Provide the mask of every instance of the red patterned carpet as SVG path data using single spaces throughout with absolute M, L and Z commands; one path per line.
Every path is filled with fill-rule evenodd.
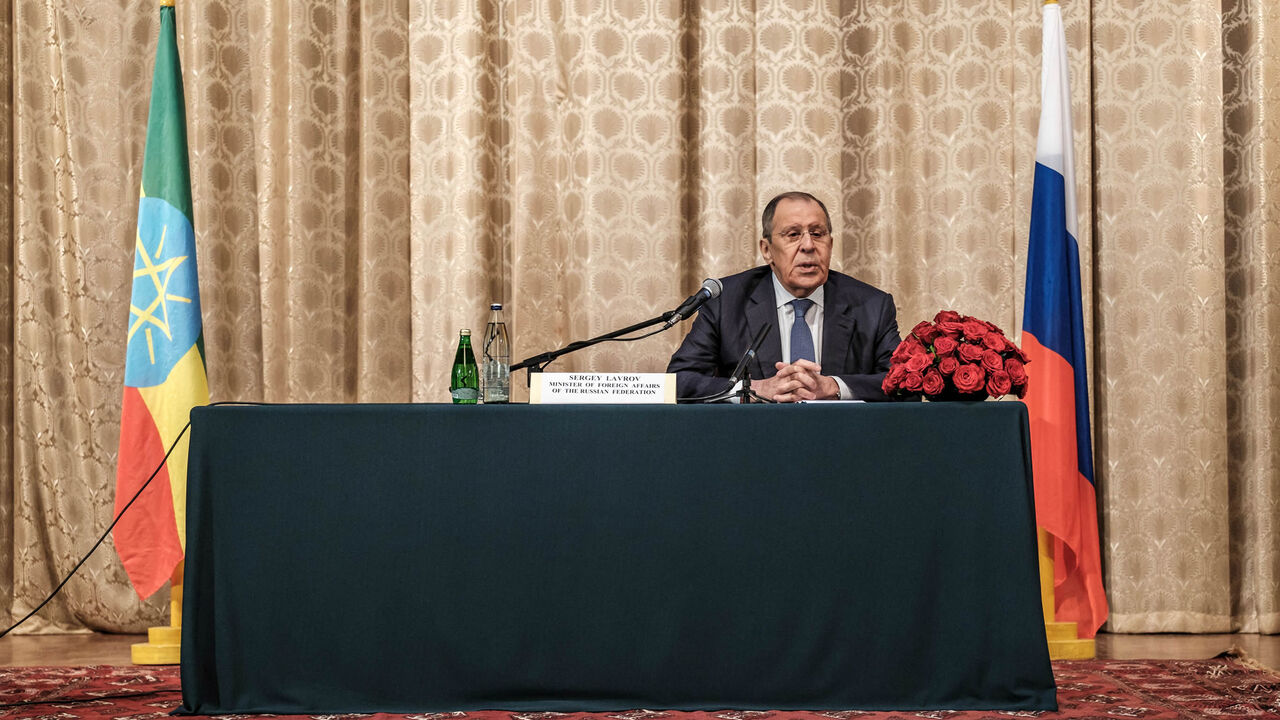
M 347 715 L 342 718 L 403 718 L 407 720 L 780 720 L 883 720 L 916 718 L 958 720 L 994 720 L 1011 717 L 1090 719 L 1140 718 L 1148 720 L 1203 718 L 1280 718 L 1280 675 L 1230 656 L 1200 661 L 1075 661 L 1054 663 L 1060 711 L 1025 713 L 968 711 L 884 712 L 841 711 L 837 712 L 752 711 L 676 712 L 640 710 L 618 713 L 518 713 L 491 711 L 403 715 Z M 48 720 L 138 720 L 167 717 L 181 702 L 177 667 L 97 667 L 0 668 L 0 717 Z M 334 720 L 337 716 L 312 716 L 322 720 Z

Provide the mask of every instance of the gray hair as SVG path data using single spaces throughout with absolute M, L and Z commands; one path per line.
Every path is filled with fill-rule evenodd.
M 826 219 L 828 232 L 832 229 L 829 213 L 824 203 L 816 197 L 806 192 L 798 191 L 788 191 L 780 194 L 771 199 L 766 205 L 762 215 L 762 237 L 767 239 L 771 237 L 774 214 L 779 203 L 783 200 L 805 200 L 817 203 L 822 210 Z

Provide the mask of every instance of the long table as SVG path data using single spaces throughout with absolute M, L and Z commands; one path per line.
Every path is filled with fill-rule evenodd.
M 197 408 L 192 414 L 182 658 L 183 714 L 401 712 L 477 710 L 590 711 L 633 709 L 1056 709 L 1056 698 L 1039 600 L 1027 414 L 1020 402 L 758 406 L 554 406 L 332 405 Z

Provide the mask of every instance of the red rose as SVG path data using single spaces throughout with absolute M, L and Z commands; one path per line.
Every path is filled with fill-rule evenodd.
M 934 353 L 939 356 L 944 356 L 949 355 L 956 351 L 958 344 L 953 338 L 945 335 L 941 335 L 933 340 Z
M 954 372 L 953 381 L 957 390 L 963 393 L 972 393 L 981 390 L 984 386 L 986 379 L 986 375 L 978 365 L 967 363 L 962 365 Z
M 964 333 L 964 324 L 958 321 L 946 321 L 937 323 L 937 327 L 940 333 L 955 339 L 959 338 Z
M 1028 384 L 1024 384 L 1016 386 L 1016 396 L 1018 399 L 1022 399 L 1026 396 L 1028 389 L 1029 382 Z
M 912 392 L 917 392 L 921 389 L 923 381 L 922 374 L 915 372 L 908 372 L 903 379 L 901 383 L 902 389 Z
M 883 393 L 887 395 L 892 395 L 896 387 L 894 383 L 891 380 L 887 373 L 882 382 L 881 388 Z
M 1004 370 L 1004 361 L 1000 354 L 991 350 L 987 350 L 982 353 L 982 358 L 981 362 L 984 369 L 991 372 Z
M 932 357 L 928 354 L 923 352 L 910 356 L 903 365 L 908 372 L 920 373 L 932 364 Z
M 944 375 L 949 376 L 953 374 L 960 365 L 959 361 L 953 356 L 947 356 L 940 359 L 937 366 L 939 371 Z
M 963 343 L 959 345 L 958 351 L 959 359 L 965 362 L 976 363 L 981 361 L 983 356 L 983 351 L 980 346 L 968 343 Z
M 915 337 L 925 344 L 930 344 L 938 334 L 937 328 L 931 323 L 927 321 L 920 321 L 912 330 L 910 335 Z
M 900 364 L 893 364 L 886 376 L 886 381 L 895 387 L 897 387 L 906 373 L 905 368 Z
M 958 323 L 962 321 L 962 316 L 957 312 L 949 310 L 944 310 L 936 313 L 934 320 L 935 323 L 942 323 L 946 322 L 953 323 Z
M 975 340 L 980 339 L 988 333 L 988 329 L 983 321 L 973 318 L 967 318 L 963 324 L 963 331 L 967 338 Z
M 1030 358 L 1016 345 L 1010 342 L 1010 352 L 1013 352 L 1020 361 L 1025 364 L 1030 362 Z
M 909 336 L 900 343 L 891 356 L 891 362 L 896 363 L 900 363 L 904 362 L 913 354 L 924 351 L 923 345 L 913 336 Z
M 989 395 L 996 398 L 1000 397 L 1006 394 L 1010 391 L 1012 385 L 1009 374 L 1003 370 L 996 370 L 991 373 L 986 384 L 986 390 Z
M 1005 361 L 1005 370 L 1010 374 L 1011 382 L 1015 385 L 1021 385 L 1026 383 L 1027 376 L 1023 362 L 1016 358 L 1007 358 Z
M 938 370 L 930 368 L 924 375 L 922 381 L 922 390 L 926 395 L 935 396 L 943 392 L 945 386 L 945 382 L 943 377 Z
M 1006 338 L 997 330 L 996 332 L 990 332 L 982 338 L 982 343 L 984 347 L 996 352 L 1004 352 L 1008 343 Z

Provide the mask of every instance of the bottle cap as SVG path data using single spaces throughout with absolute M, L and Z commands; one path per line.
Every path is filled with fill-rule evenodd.
M 459 335 L 468 336 L 472 333 L 471 332 L 469 328 L 462 328 Z
M 493 303 L 489 306 L 491 310 L 501 310 L 503 306 L 502 305 L 501 303 Z

